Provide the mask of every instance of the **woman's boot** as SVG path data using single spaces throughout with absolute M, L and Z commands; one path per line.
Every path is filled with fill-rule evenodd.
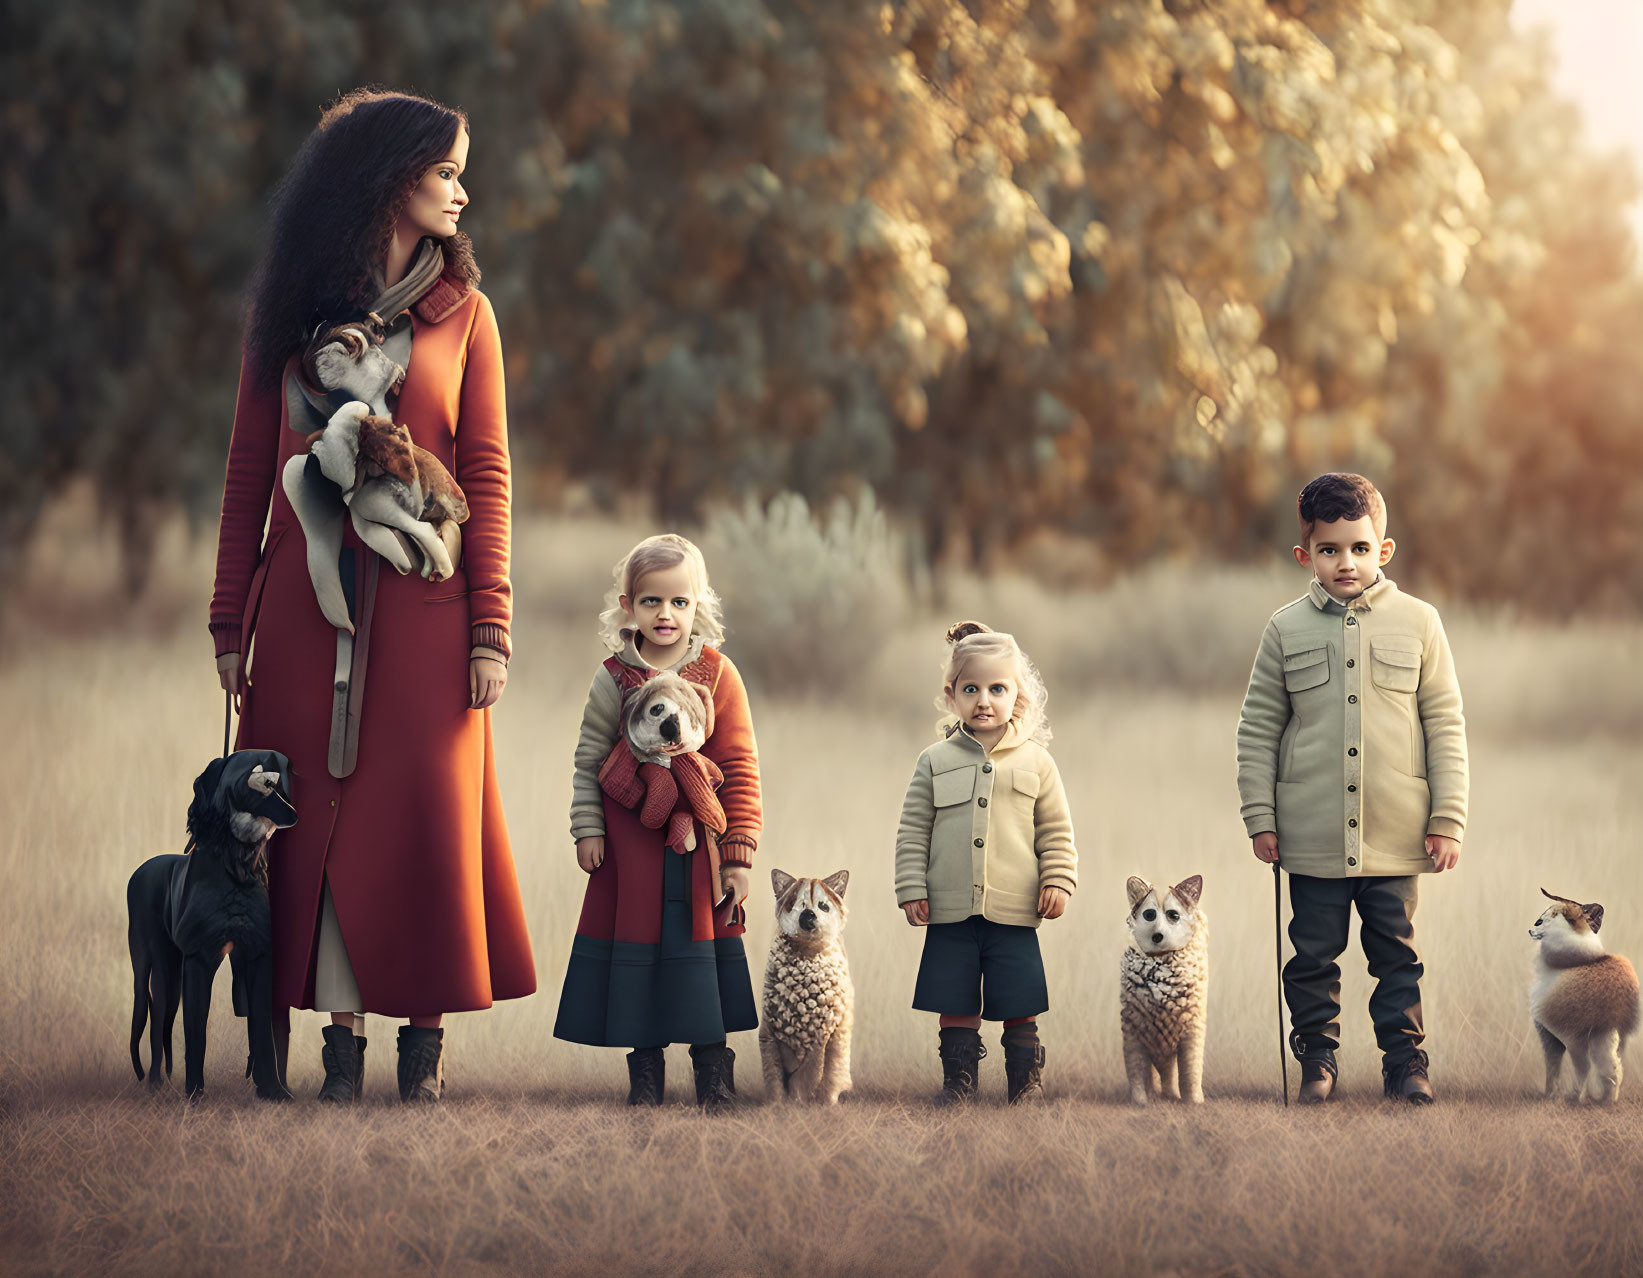
M 443 1088 L 442 1057 L 442 1028 L 428 1028 L 406 1025 L 398 1029 L 398 1082 L 401 1101 L 439 1101 Z
M 1045 1052 L 1037 1036 L 1035 1022 L 1028 1022 L 1007 1027 L 1003 1030 L 1001 1043 L 1004 1050 L 1009 1104 L 1014 1104 L 1038 1101 L 1043 1095 L 1041 1073 L 1045 1058 Z
M 326 1025 L 323 1029 L 322 1061 L 325 1069 L 325 1077 L 317 1099 L 321 1101 L 340 1104 L 352 1104 L 359 1099 L 362 1085 L 364 1039 L 354 1036 L 351 1026 Z
M 662 1047 L 633 1049 L 626 1057 L 630 1080 L 630 1089 L 626 1103 L 630 1106 L 662 1107 L 664 1101 L 665 1073 L 665 1053 Z
M 966 1027 L 946 1027 L 939 1030 L 939 1052 L 943 1069 L 943 1086 L 935 1101 L 936 1105 L 945 1106 L 964 1104 L 977 1090 L 979 1061 L 986 1053 L 978 1029 Z
M 690 1049 L 694 1072 L 697 1103 L 706 1113 L 713 1113 L 736 1102 L 733 1072 L 735 1054 L 724 1042 L 714 1044 L 693 1045 Z

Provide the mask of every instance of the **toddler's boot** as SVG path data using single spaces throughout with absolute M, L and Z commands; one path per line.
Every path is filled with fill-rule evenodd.
M 324 1102 L 349 1105 L 359 1099 L 362 1091 L 364 1038 L 355 1036 L 350 1026 L 326 1025 L 322 1030 L 323 1039 L 322 1060 L 326 1074 L 317 1098 Z
M 1041 1073 L 1046 1053 L 1036 1033 L 1036 1023 L 1030 1022 L 1006 1027 L 1002 1032 L 1001 1043 L 1004 1050 L 1008 1100 L 1010 1104 L 1029 1103 L 1042 1099 L 1043 1093 Z
M 635 1049 L 626 1056 L 630 1080 L 630 1090 L 626 1103 L 630 1106 L 659 1107 L 663 1105 L 665 1080 L 665 1053 L 662 1047 Z
M 694 1045 L 690 1048 L 695 1081 L 697 1102 L 704 1112 L 711 1114 L 736 1103 L 733 1072 L 735 1054 L 724 1042 L 714 1044 Z
M 1402 1100 L 1419 1105 L 1427 1105 L 1434 1102 L 1435 1096 L 1428 1075 L 1428 1057 L 1424 1051 L 1417 1049 L 1408 1058 L 1396 1064 L 1383 1064 L 1383 1083 L 1385 1096 L 1389 1099 Z
M 939 1030 L 939 1052 L 944 1074 L 943 1085 L 934 1102 L 939 1106 L 960 1105 L 968 1101 L 977 1089 L 979 1061 L 986 1053 L 978 1029 L 963 1027 L 946 1027 Z
M 439 1100 L 443 1089 L 442 1054 L 443 1028 L 428 1028 L 405 1025 L 398 1029 L 398 1083 L 401 1100 L 405 1102 L 433 1102 Z

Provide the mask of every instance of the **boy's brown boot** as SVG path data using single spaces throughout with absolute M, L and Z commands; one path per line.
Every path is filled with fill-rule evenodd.
M 1383 1065 L 1384 1093 L 1388 1099 L 1402 1100 L 1419 1105 L 1428 1105 L 1436 1100 L 1428 1075 L 1428 1058 L 1425 1052 L 1417 1049 L 1412 1056 L 1400 1064 L 1389 1068 Z
M 1305 1043 L 1297 1041 L 1294 1047 L 1302 1068 L 1302 1076 L 1297 1098 L 1299 1104 L 1320 1104 L 1332 1097 L 1337 1075 L 1337 1064 L 1333 1052 L 1325 1047 L 1315 1047 L 1308 1051 Z
M 978 1029 L 963 1027 L 947 1027 L 939 1030 L 939 1050 L 944 1076 L 942 1089 L 934 1101 L 939 1106 L 960 1105 L 968 1101 L 977 1089 L 979 1061 L 986 1053 Z
M 1001 1044 L 1004 1050 L 1008 1101 L 1012 1105 L 1037 1101 L 1043 1098 L 1042 1069 L 1045 1059 L 1045 1050 L 1038 1039 L 1035 1022 L 1005 1027 L 1001 1037 Z

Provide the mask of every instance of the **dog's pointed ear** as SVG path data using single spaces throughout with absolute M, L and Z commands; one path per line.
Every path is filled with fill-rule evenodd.
M 776 868 L 772 868 L 771 877 L 774 895 L 778 898 L 784 895 L 797 880 L 792 876 Z
M 1195 909 L 1201 896 L 1203 883 L 1202 875 L 1194 875 L 1173 886 L 1171 890 L 1190 908 Z
M 1128 879 L 1126 885 L 1129 904 L 1132 911 L 1151 889 L 1151 885 L 1140 877 L 1131 875 Z
M 849 879 L 849 870 L 841 870 L 823 879 L 823 883 L 841 898 L 844 896 Z
M 1576 905 L 1578 908 L 1578 903 L 1566 898 L 1561 897 L 1551 893 L 1542 887 L 1540 890 L 1545 897 L 1559 903 L 1567 905 Z
M 1599 932 L 1602 924 L 1604 910 L 1602 905 L 1597 903 L 1590 903 L 1579 906 L 1594 934 Z

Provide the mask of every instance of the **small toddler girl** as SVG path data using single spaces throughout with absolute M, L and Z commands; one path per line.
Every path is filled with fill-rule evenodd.
M 590 876 L 553 1031 L 556 1037 L 584 1044 L 629 1046 L 629 1105 L 662 1104 L 666 1044 L 690 1042 L 698 1105 L 712 1111 L 734 1099 L 733 1052 L 725 1043 L 728 1033 L 756 1028 L 757 1016 L 743 945 L 741 904 L 749 891 L 751 860 L 762 824 L 759 764 L 745 688 L 736 667 L 716 649 L 725 632 L 700 549 L 682 536 L 663 534 L 640 542 L 617 564 L 600 636 L 613 653 L 594 675 L 576 748 L 571 826 L 579 865 Z M 707 739 L 700 751 L 723 775 L 710 825 L 689 811 L 694 837 L 667 843 L 670 821 L 655 829 L 641 820 L 642 803 L 600 778 L 613 751 L 629 750 L 621 728 L 623 701 L 659 671 L 673 672 L 696 687 L 707 707 Z M 688 807 L 698 801 L 682 786 L 678 802 Z
M 1009 1102 L 1039 1099 L 1044 1055 L 1034 1019 L 1049 1006 L 1036 930 L 1040 920 L 1059 917 L 1076 885 L 1077 858 L 1065 791 L 1054 761 L 1044 745 L 1051 736 L 1044 712 L 1046 690 L 1038 672 L 1012 636 L 968 620 L 948 629 L 942 695 L 936 703 L 951 714 L 940 739 L 921 753 L 905 798 L 897 839 L 896 893 L 911 925 L 928 927 L 912 1007 L 937 1013 L 944 1082 L 937 1104 L 963 1103 L 975 1092 L 979 1060 L 985 1053 L 979 1032 L 981 1019 L 1001 1020 Z

